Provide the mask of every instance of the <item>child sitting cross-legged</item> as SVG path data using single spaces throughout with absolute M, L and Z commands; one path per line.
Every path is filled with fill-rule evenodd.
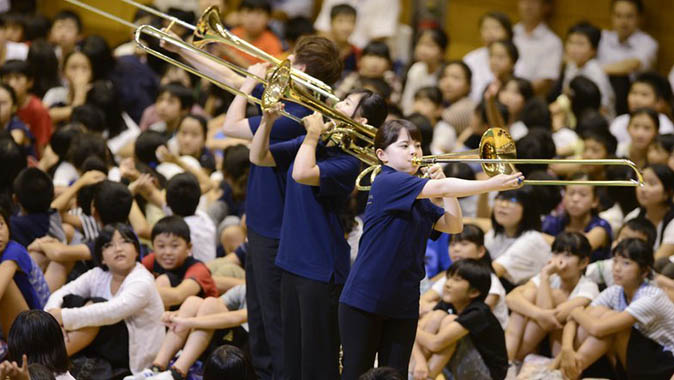
M 152 240 L 154 251 L 142 259 L 142 263 L 156 278 L 155 283 L 165 307 L 170 308 L 174 306 L 180 306 L 189 296 L 217 296 L 217 290 L 210 272 L 204 263 L 189 255 L 192 248 L 190 236 L 190 229 L 181 216 L 167 216 L 158 221 L 152 229 Z
M 476 259 L 463 259 L 452 264 L 448 271 L 442 298 L 433 312 L 423 317 L 419 323 L 409 368 L 415 380 L 423 380 L 436 377 L 447 363 L 454 379 L 504 379 L 507 371 L 507 357 L 504 332 L 496 318 L 484 301 L 488 294 L 491 284 L 491 271 Z
M 557 236 L 552 246 L 553 256 L 540 273 L 525 284 L 514 289 L 506 298 L 509 307 L 512 311 L 506 330 L 506 342 L 510 361 L 522 361 L 527 354 L 535 353 L 540 342 L 549 334 L 552 353 L 557 354 L 560 349 L 562 327 L 571 311 L 576 307 L 588 305 L 599 293 L 597 285 L 584 276 L 585 269 L 589 263 L 591 252 L 589 241 L 583 234 L 576 232 L 563 232 Z

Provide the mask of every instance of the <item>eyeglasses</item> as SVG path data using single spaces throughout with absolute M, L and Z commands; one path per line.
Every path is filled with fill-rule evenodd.
M 134 243 L 129 240 L 118 240 L 116 241 L 111 241 L 107 243 L 105 243 L 102 247 L 103 250 L 107 250 L 111 248 L 123 247 L 123 246 Z

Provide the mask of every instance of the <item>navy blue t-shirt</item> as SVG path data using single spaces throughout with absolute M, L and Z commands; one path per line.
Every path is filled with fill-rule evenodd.
M 246 203 L 247 227 L 263 236 L 274 239 L 280 239 L 286 183 L 286 171 L 276 168 L 257 166 L 251 163 L 247 188 Z M 300 124 L 286 117 L 280 117 L 273 125 L 270 137 L 270 144 L 276 143 L 293 139 L 306 133 L 305 128 Z M 292 102 L 284 102 L 286 112 L 301 118 L 312 113 L 309 109 Z M 248 118 L 250 130 L 253 134 L 257 131 L 262 116 L 255 116 Z M 262 96 L 263 88 L 260 84 L 254 90 L 252 95 L 258 98 Z
M 292 170 L 296 154 L 304 140 L 304 135 L 293 140 L 272 145 L 270 149 L 279 169 L 287 171 L 287 182 L 281 239 L 275 265 L 289 272 L 315 281 L 328 282 L 333 279 L 336 284 L 343 284 L 348 274 L 350 263 L 350 248 L 345 238 L 345 233 L 337 213 L 343 208 L 354 187 L 360 166 L 358 159 L 347 154 L 337 147 L 327 147 L 321 143 L 317 146 L 316 158 L 320 173 L 319 186 L 311 186 L 298 183 L 292 177 Z
M 419 178 L 383 165 L 382 170 L 373 182 L 364 216 L 364 229 L 359 245 L 359 251 L 341 296 L 340 302 L 372 313 L 395 318 L 418 318 L 419 300 L 419 284 L 425 275 L 424 258 L 427 241 L 435 223 L 444 213 L 443 209 L 434 205 L 429 199 L 416 199 L 428 180 Z

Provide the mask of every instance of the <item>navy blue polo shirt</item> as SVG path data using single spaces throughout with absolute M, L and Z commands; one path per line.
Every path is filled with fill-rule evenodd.
M 246 205 L 247 227 L 259 234 L 268 238 L 276 239 L 280 238 L 286 182 L 286 171 L 275 168 L 258 166 L 251 163 L 250 167 L 246 198 Z M 273 125 L 270 137 L 270 144 L 276 143 L 293 139 L 306 133 L 305 128 L 300 124 L 286 117 L 280 117 Z M 284 102 L 286 112 L 301 118 L 311 114 L 311 110 L 292 102 Z M 248 119 L 250 129 L 253 134 L 257 131 L 262 116 L 255 116 Z M 260 98 L 264 87 L 260 85 L 253 90 L 253 96 Z
M 338 216 L 354 188 L 360 165 L 359 160 L 345 153 L 337 147 L 327 147 L 321 143 L 317 146 L 317 162 L 320 172 L 319 186 L 311 186 L 298 183 L 292 177 L 292 170 L 296 154 L 304 139 L 304 135 L 293 140 L 272 145 L 270 149 L 279 169 L 287 169 L 287 182 L 281 239 L 275 265 L 289 272 L 315 281 L 328 282 L 333 279 L 336 284 L 343 284 L 348 274 L 350 263 L 350 248 L 345 238 L 345 233 Z
M 435 223 L 444 213 L 443 209 L 436 206 L 428 199 L 416 199 L 429 179 L 422 179 L 383 165 L 382 170 L 373 182 L 364 216 L 364 230 L 360 241 L 358 254 L 340 298 L 341 303 L 373 313 L 394 318 L 418 318 L 419 300 L 420 295 L 419 284 L 425 275 L 424 260 L 426 244 Z

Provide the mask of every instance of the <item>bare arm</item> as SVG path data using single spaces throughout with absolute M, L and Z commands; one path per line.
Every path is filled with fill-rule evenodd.
M 670 257 L 670 256 L 674 255 L 674 244 L 661 244 L 655 254 L 655 258 L 656 260 L 660 258 Z
M 139 238 L 147 239 L 151 239 L 151 228 L 144 215 L 134 199 L 128 218 L 130 223 Z
M 247 97 L 241 95 L 237 95 L 230 105 L 226 113 L 222 131 L 226 136 L 241 139 L 250 140 L 254 137 L 250 129 L 249 123 L 246 117 L 246 108 L 248 101 Z M 250 95 L 258 83 L 258 82 L 252 78 L 248 78 L 240 85 L 240 91 Z M 249 67 L 249 71 L 259 76 L 263 77 L 267 67 L 265 64 L 257 64 Z
M 470 332 L 457 322 L 452 322 L 440 328 L 437 334 L 432 334 L 419 329 L 417 331 L 417 335 L 416 339 L 420 346 L 434 352 L 438 352 L 444 349 L 448 346 L 456 342 L 468 334 Z
M 181 282 L 178 286 L 172 287 L 158 286 L 157 289 L 165 307 L 168 307 L 181 304 L 186 299 L 190 296 L 199 294 L 201 287 L 195 280 L 187 279 Z
M 313 114 L 304 118 L 303 120 L 307 133 L 297 153 L 294 163 L 292 175 L 293 179 L 299 183 L 311 186 L 320 186 L 320 169 L 316 162 L 316 148 L 321 134 L 326 127 L 322 120 L 322 115 L 314 111 Z
M 9 284 L 13 279 L 14 275 L 19 268 L 16 262 L 12 260 L 6 260 L 0 264 L 0 300 L 3 296 Z
M 249 157 L 250 160 L 254 165 L 272 167 L 277 165 L 270 151 L 270 135 L 273 124 L 278 117 L 278 111 L 283 108 L 280 103 L 267 110 L 265 110 L 259 126 L 250 144 Z
M 433 179 L 428 181 L 417 198 L 463 197 L 484 192 L 506 190 L 521 187 L 522 173 L 518 173 L 507 175 L 500 174 L 489 179 L 476 181 L 453 178 Z
M 194 175 L 197 179 L 199 183 L 202 194 L 206 193 L 216 186 L 210 179 L 210 178 L 201 167 L 195 167 L 186 163 L 179 157 L 171 153 L 166 146 L 161 146 L 157 148 L 157 155 L 162 162 L 169 162 L 177 165 L 185 171 Z
M 247 309 L 242 309 L 240 310 L 230 311 L 209 315 L 186 318 L 175 317 L 171 319 L 171 322 L 179 323 L 182 327 L 181 328 L 210 330 L 223 329 L 239 326 L 247 321 Z
M 538 290 L 531 280 L 525 284 L 517 287 L 506 296 L 506 302 L 509 309 L 522 315 L 533 319 L 537 319 L 538 313 L 541 309 L 539 306 L 529 301 L 529 298 L 534 298 Z
M 607 75 L 611 75 L 620 76 L 628 75 L 639 69 L 641 66 L 641 61 L 637 58 L 630 58 L 621 61 L 603 65 L 602 68 Z
M 590 243 L 591 247 L 593 251 L 605 245 L 607 240 L 607 235 L 606 230 L 598 226 L 593 228 L 588 232 L 584 234 L 588 239 Z
M 612 313 L 601 318 L 600 319 L 592 317 L 585 309 L 578 308 L 572 311 L 571 316 L 577 323 L 592 335 L 599 338 L 612 334 L 625 329 L 635 324 L 638 321 L 631 315 L 625 311 L 617 313 Z
M 51 207 L 57 210 L 61 213 L 68 211 L 68 207 L 72 199 L 76 196 L 80 189 L 88 185 L 92 185 L 100 182 L 106 179 L 106 175 L 99 171 L 89 171 L 83 175 L 72 185 L 67 188 L 55 199 L 51 202 Z

